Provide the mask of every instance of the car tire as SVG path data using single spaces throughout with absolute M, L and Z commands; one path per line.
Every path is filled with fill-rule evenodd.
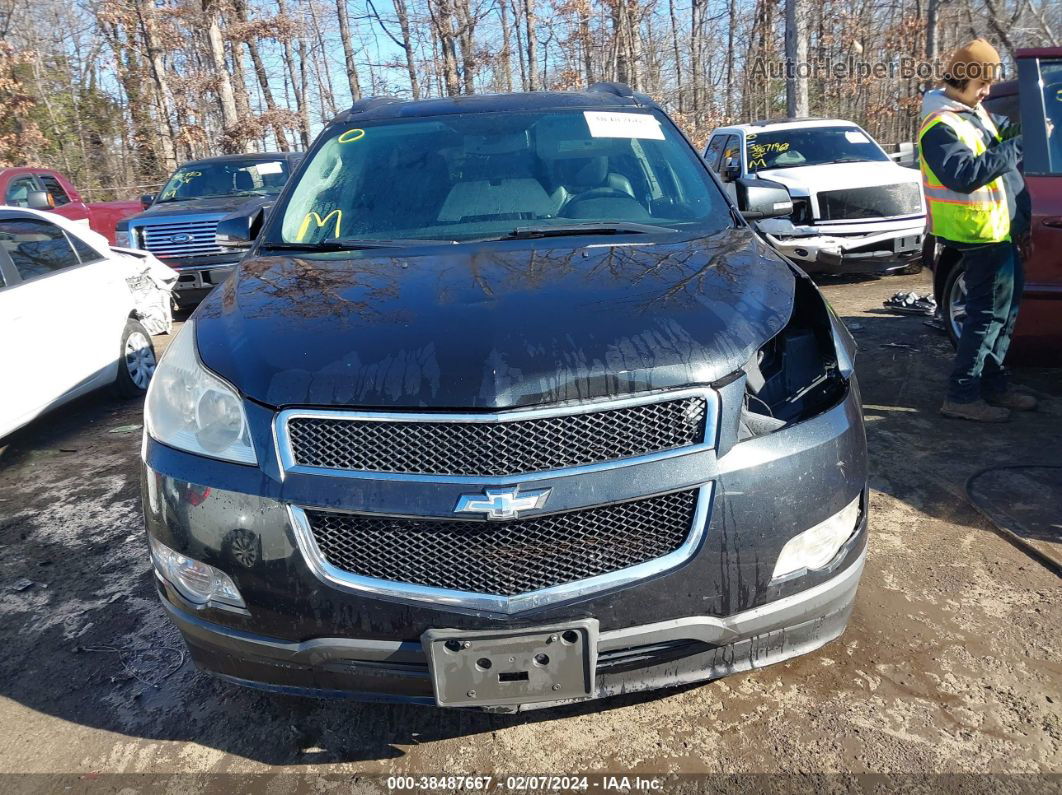
M 916 260 L 894 271 L 889 272 L 892 275 L 916 275 L 922 272 L 923 269 L 922 260 Z
M 144 396 L 157 364 L 157 360 L 151 337 L 143 325 L 133 318 L 129 318 L 126 322 L 119 350 L 118 371 L 114 385 L 114 391 L 120 398 L 132 398 Z
M 949 338 L 953 345 L 957 347 L 965 314 L 965 283 L 964 278 L 965 268 L 959 263 L 949 271 L 945 279 L 941 297 L 940 314 Z

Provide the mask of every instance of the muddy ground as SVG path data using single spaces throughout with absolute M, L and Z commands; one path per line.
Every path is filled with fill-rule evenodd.
M 0 443 L 0 689 L 0 772 L 79 773 L 382 773 L 623 771 L 628 772 L 956 772 L 1037 773 L 1062 771 L 1062 606 L 1058 577 L 999 536 L 965 500 L 963 485 L 969 474 L 994 463 L 1057 463 L 1062 449 L 1062 371 L 1020 369 L 1017 378 L 1040 396 L 1043 410 L 1003 426 L 978 426 L 937 416 L 950 353 L 948 342 L 917 318 L 885 315 L 880 303 L 895 290 L 927 287 L 927 274 L 882 280 L 825 282 L 824 291 L 862 344 L 858 367 L 866 410 L 873 492 L 869 557 L 850 627 L 841 639 L 802 659 L 700 686 L 521 716 L 482 715 L 408 706 L 323 702 L 262 695 L 219 682 L 195 671 L 153 593 L 140 514 L 137 467 L 142 407 L 93 395 L 40 420 Z

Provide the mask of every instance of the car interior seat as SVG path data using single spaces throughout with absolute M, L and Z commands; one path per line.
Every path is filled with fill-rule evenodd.
M 552 215 L 556 207 L 535 173 L 534 161 L 530 154 L 507 153 L 503 154 L 465 156 L 462 162 L 458 180 L 450 191 L 439 213 L 439 221 L 445 223 L 497 220 L 530 220 Z
M 647 218 L 648 213 L 644 206 L 635 199 L 635 192 L 629 179 L 622 174 L 609 170 L 609 157 L 602 155 L 588 157 L 556 160 L 555 169 L 556 179 L 564 195 L 564 199 L 559 214 L 566 217 L 616 217 L 629 220 Z

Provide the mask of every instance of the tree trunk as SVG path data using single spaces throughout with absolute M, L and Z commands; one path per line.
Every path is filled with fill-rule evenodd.
M 409 78 L 412 98 L 415 100 L 420 99 L 420 89 L 414 56 L 414 52 L 410 36 L 410 26 L 407 6 L 405 0 L 392 0 L 397 15 L 401 31 L 403 46 Z
M 529 91 L 525 62 L 526 49 L 524 45 L 523 34 L 521 24 L 521 13 L 523 0 L 511 0 L 514 14 L 514 28 L 521 83 L 521 91 Z
M 283 39 L 283 57 L 295 99 L 297 109 L 301 122 L 299 134 L 303 150 L 309 149 L 310 140 L 310 128 L 308 106 L 307 101 L 305 60 L 304 56 L 301 35 L 298 40 L 300 52 L 300 67 L 298 71 L 302 77 L 301 84 L 298 78 L 293 48 L 289 38 Z M 286 16 L 286 5 L 285 0 L 276 0 L 279 12 Z
M 209 55 L 214 72 L 213 76 L 221 112 L 226 140 L 222 147 L 229 151 L 239 151 L 241 147 L 234 136 L 238 136 L 237 128 L 239 120 L 233 88 L 226 62 L 224 43 L 221 33 L 219 21 L 219 12 L 217 0 L 202 0 L 202 9 L 206 23 L 206 31 L 209 48 Z
M 677 101 L 678 111 L 680 115 L 685 113 L 685 99 L 683 90 L 682 75 L 683 67 L 680 52 L 678 33 L 678 29 L 675 12 L 675 0 L 669 0 L 669 11 L 673 54 L 675 70 L 675 75 L 677 87 Z
M 806 0 L 786 0 L 785 37 L 786 84 L 786 98 L 787 116 L 792 117 L 806 117 L 808 113 L 808 98 L 807 75 L 800 67 L 806 68 L 807 60 L 807 31 Z
M 474 93 L 474 79 L 478 64 L 476 59 L 474 34 L 477 20 L 473 14 L 469 4 L 469 0 L 454 0 L 455 17 L 458 25 L 457 39 L 460 43 L 462 59 L 462 73 L 465 93 L 470 95 Z
M 267 111 L 274 120 L 272 125 L 278 149 L 282 151 L 289 151 L 289 145 L 284 127 L 276 113 L 277 107 L 257 44 L 254 38 L 249 38 L 246 44 Z M 234 9 L 238 20 L 242 23 L 246 23 L 248 18 L 246 0 L 234 0 Z
M 103 28 L 116 57 L 118 78 L 126 96 L 132 129 L 132 148 L 135 154 L 135 176 L 138 181 L 153 181 L 161 177 L 160 165 L 154 145 L 156 139 L 155 124 L 143 95 L 146 76 L 135 48 L 132 32 L 126 29 L 127 36 L 123 39 L 121 27 L 112 23 Z
M 446 96 L 458 96 L 461 92 L 461 85 L 457 62 L 457 46 L 455 32 L 455 10 L 451 0 L 429 0 L 428 8 L 432 18 L 433 28 L 436 34 L 441 53 L 443 78 Z
M 734 76 L 734 38 L 735 28 L 738 23 L 736 0 L 729 0 L 728 5 L 727 44 L 725 88 L 725 113 L 724 120 L 727 124 L 734 117 L 733 98 L 735 85 Z
M 504 0 L 499 3 L 500 18 L 502 38 L 502 48 L 500 54 L 501 67 L 503 74 L 499 86 L 508 92 L 512 92 L 513 88 L 512 79 L 511 54 L 507 4 Z
M 137 0 L 137 12 L 139 17 L 156 92 L 159 117 L 166 123 L 161 139 L 163 151 L 163 165 L 168 172 L 174 170 L 177 165 L 175 142 L 177 134 L 171 115 L 172 95 L 167 79 L 161 50 L 158 41 L 157 26 L 154 3 Z
M 523 0 L 524 4 L 526 31 L 528 74 L 528 91 L 538 91 L 538 80 L 536 72 L 538 59 L 537 48 L 537 34 L 535 29 L 536 23 L 535 0 Z
M 690 84 L 691 106 L 695 119 L 695 124 L 699 124 L 702 116 L 703 77 L 702 72 L 702 47 L 705 7 L 706 0 L 691 0 L 690 57 Z
M 336 0 L 339 30 L 344 52 L 348 83 L 352 102 L 361 99 L 361 92 L 351 39 L 351 34 L 347 4 L 347 0 Z
M 584 72 L 587 86 L 595 82 L 593 64 L 593 43 L 590 28 L 590 19 L 592 11 L 590 0 L 581 0 L 578 8 L 579 18 L 579 37 L 582 43 Z

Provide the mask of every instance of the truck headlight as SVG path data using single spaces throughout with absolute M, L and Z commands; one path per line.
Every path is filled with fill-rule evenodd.
M 203 367 L 196 354 L 194 321 L 188 321 L 178 334 L 161 360 L 151 381 L 145 404 L 145 427 L 150 436 L 161 443 L 192 453 L 243 464 L 257 464 L 257 459 L 250 437 L 243 403 L 235 389 Z
M 777 579 L 802 570 L 811 570 L 823 568 L 835 558 L 840 549 L 855 531 L 860 512 L 861 497 L 857 497 L 841 511 L 789 540 L 782 549 L 773 572 L 772 579 Z
M 214 567 L 180 554 L 149 535 L 149 542 L 154 563 L 160 575 L 177 589 L 185 599 L 195 604 L 205 604 L 212 601 L 244 609 L 246 605 L 237 587 L 228 575 Z
M 127 230 L 117 230 L 115 233 L 115 245 L 118 247 L 129 248 L 133 248 L 131 233 Z

